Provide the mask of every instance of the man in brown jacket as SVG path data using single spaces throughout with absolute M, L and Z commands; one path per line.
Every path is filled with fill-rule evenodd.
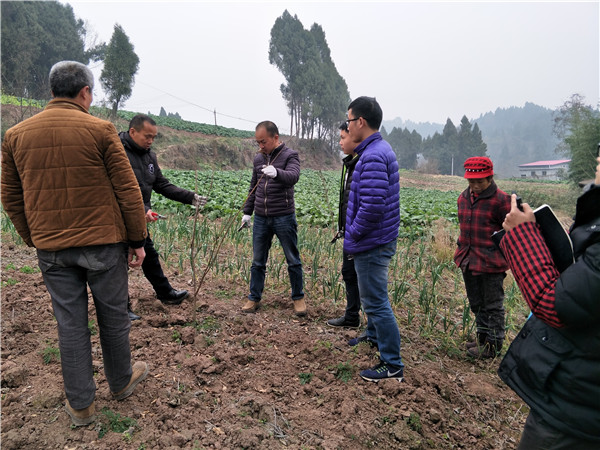
M 63 60 L 52 67 L 49 78 L 53 99 L 42 112 L 8 130 L 2 144 L 1 201 L 16 229 L 27 245 L 36 248 L 43 279 L 50 294 L 58 328 L 59 345 L 66 398 L 65 409 L 75 426 L 87 425 L 95 420 L 95 384 L 93 373 L 90 334 L 88 327 L 88 285 L 91 291 L 97 314 L 105 373 L 113 398 L 121 400 L 131 395 L 134 389 L 148 374 L 147 363 L 139 361 L 132 365 L 129 339 L 130 321 L 127 313 L 128 281 L 127 266 L 140 267 L 145 255 L 143 247 L 146 234 L 145 212 L 139 187 L 115 128 L 111 123 L 91 116 L 88 111 L 91 104 L 94 81 L 92 72 L 82 63 Z

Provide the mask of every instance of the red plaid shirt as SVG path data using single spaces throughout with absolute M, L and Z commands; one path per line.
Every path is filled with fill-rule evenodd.
M 527 303 L 535 316 L 554 328 L 560 328 L 565 326 L 558 317 L 555 308 L 555 286 L 560 275 L 554 263 L 549 250 L 542 236 L 538 225 L 534 222 L 526 222 L 507 232 L 501 241 L 500 245 L 509 264 L 514 277 Z
M 510 210 L 510 196 L 498 188 L 493 180 L 491 185 L 478 196 L 473 199 L 469 188 L 462 192 L 457 201 L 460 232 L 455 253 L 454 260 L 458 267 L 465 268 L 468 261 L 468 269 L 475 273 L 496 273 L 505 272 L 508 268 L 506 261 L 501 253 L 492 241 L 491 236 L 494 232 L 502 229 L 502 224 L 506 215 Z

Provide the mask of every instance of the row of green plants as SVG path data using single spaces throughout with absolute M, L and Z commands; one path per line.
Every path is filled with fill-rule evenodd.
M 177 185 L 210 197 L 202 212 L 212 219 L 225 217 L 240 211 L 247 197 L 251 178 L 251 170 L 225 171 L 187 171 L 163 170 L 163 174 L 173 183 Z M 321 227 L 333 227 L 337 223 L 339 198 L 339 171 L 323 171 L 304 169 L 295 188 L 296 215 L 299 223 Z M 455 191 L 446 192 L 413 188 L 401 188 L 401 227 L 404 234 L 415 231 L 422 232 L 434 221 L 444 217 L 455 224 L 457 220 L 456 202 L 459 192 Z M 153 198 L 153 209 L 162 214 L 193 213 L 193 207 L 173 201 L 154 193 Z
M 462 276 L 452 261 L 458 229 L 456 224 L 441 217 L 426 226 L 406 229 L 398 242 L 398 249 L 389 267 L 389 295 L 402 328 L 412 330 L 407 339 L 417 336 L 432 340 L 432 351 L 451 355 L 462 354 L 462 342 L 472 335 L 475 326 L 464 291 Z M 205 269 L 217 242 L 223 238 L 223 248 L 212 261 L 209 270 L 211 277 L 217 278 L 227 285 L 245 286 L 249 283 L 252 254 L 252 230 L 244 229 L 238 231 L 239 223 L 225 218 L 213 220 L 204 215 L 197 225 L 195 238 L 197 254 L 195 264 Z M 326 303 L 330 311 L 343 309 L 345 305 L 345 293 L 340 271 L 342 256 L 342 242 L 329 243 L 336 229 L 300 223 L 298 234 L 299 248 L 303 262 L 306 291 L 310 293 L 311 302 Z M 163 260 L 183 273 L 188 270 L 191 258 L 189 246 L 192 236 L 192 219 L 184 214 L 173 214 L 163 221 L 159 221 L 151 225 L 151 232 L 156 246 Z M 268 264 L 266 291 L 287 293 L 289 286 L 285 255 L 275 239 Z M 506 329 L 513 333 L 520 328 L 528 313 L 515 283 L 509 277 L 506 287 Z M 310 382 L 306 375 L 303 382 Z
M 166 117 L 149 114 L 155 121 L 158 125 L 168 127 L 176 130 L 202 133 L 208 135 L 212 135 L 224 137 L 254 138 L 254 132 L 252 131 L 229 128 L 217 125 L 213 125 L 188 121 L 174 117 Z M 130 121 L 132 117 L 139 113 L 122 110 L 118 110 L 118 116 L 128 121 Z
M 254 131 L 242 130 L 220 126 L 188 121 L 174 117 L 163 117 L 151 114 L 150 115 L 158 125 L 168 127 L 176 130 L 194 132 L 223 137 L 250 138 L 254 138 Z M 48 102 L 47 100 L 37 100 L 9 95 L 1 93 L 1 105 L 12 105 L 22 107 L 44 108 Z M 97 106 L 92 106 L 90 110 L 93 114 L 99 117 L 108 117 L 111 109 Z M 118 110 L 117 115 L 128 122 L 138 113 L 124 110 Z
M 24 106 L 22 107 L 32 106 L 38 108 L 44 108 L 48 101 L 37 100 L 13 96 L 2 93 L 1 96 L 1 104 L 5 105 Z

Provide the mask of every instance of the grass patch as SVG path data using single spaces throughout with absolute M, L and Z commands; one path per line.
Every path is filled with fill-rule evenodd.
M 118 413 L 112 411 L 105 406 L 101 411 L 101 412 L 106 418 L 108 422 L 106 424 L 103 420 L 98 424 L 99 428 L 98 433 L 98 437 L 101 438 L 105 436 L 109 431 L 117 433 L 124 433 L 131 429 L 136 427 L 137 423 L 134 419 L 127 417 L 122 416 Z

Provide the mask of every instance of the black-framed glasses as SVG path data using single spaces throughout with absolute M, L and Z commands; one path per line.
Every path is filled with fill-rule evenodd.
M 345 122 L 348 127 L 349 125 L 349 123 L 353 121 L 359 120 L 361 118 L 359 117 L 352 119 L 346 119 Z

